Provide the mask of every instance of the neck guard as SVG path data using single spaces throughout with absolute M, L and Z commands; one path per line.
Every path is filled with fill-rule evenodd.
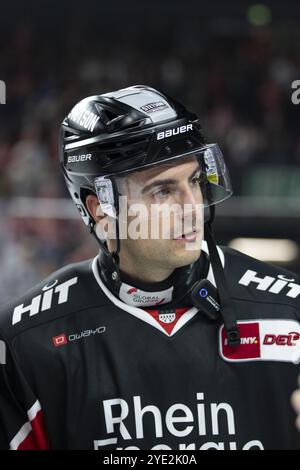
M 112 257 L 102 250 L 100 250 L 98 261 L 99 272 L 103 281 L 112 293 L 126 303 L 138 307 L 151 307 L 156 308 L 160 305 L 164 305 L 164 307 L 174 307 L 187 306 L 191 305 L 190 296 L 190 291 L 195 282 L 206 277 L 208 272 L 209 264 L 208 256 L 202 251 L 200 257 L 192 264 L 175 269 L 171 275 L 165 280 L 160 282 L 148 283 L 136 280 L 124 272 L 117 270 L 116 265 Z

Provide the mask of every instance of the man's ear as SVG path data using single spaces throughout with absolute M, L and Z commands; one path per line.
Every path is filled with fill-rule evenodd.
M 114 239 L 109 239 L 111 238 L 110 233 L 110 229 L 114 228 L 113 229 L 113 235 L 115 232 L 115 224 L 112 225 L 109 219 L 110 219 L 108 215 L 104 213 L 102 209 L 98 199 L 96 195 L 90 194 L 86 197 L 86 206 L 90 214 L 95 222 L 95 231 L 99 239 L 107 243 L 109 251 L 111 252 L 116 250 L 116 243 Z
M 86 205 L 89 212 L 92 217 L 96 223 L 101 222 L 105 216 L 106 218 L 106 214 L 102 211 L 101 206 L 98 199 L 96 195 L 90 194 L 86 197 Z

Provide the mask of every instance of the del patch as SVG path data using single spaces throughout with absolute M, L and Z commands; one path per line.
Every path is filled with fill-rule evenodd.
M 219 335 L 219 348 L 221 357 L 226 361 L 231 362 L 262 361 L 275 361 L 290 362 L 296 364 L 300 363 L 300 324 L 297 320 L 281 319 L 269 319 L 264 320 L 238 321 L 241 341 L 240 345 L 233 347 L 229 346 L 224 325 L 220 328 Z

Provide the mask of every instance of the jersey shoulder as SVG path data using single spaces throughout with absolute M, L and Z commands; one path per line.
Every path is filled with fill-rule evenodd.
M 10 302 L 0 310 L 0 330 L 5 338 L 10 339 L 28 328 L 38 327 L 38 326 L 70 314 L 98 306 L 105 305 L 110 302 L 100 288 L 93 273 L 93 266 L 97 258 L 68 265 L 58 270 L 51 274 L 19 298 Z
M 228 247 L 220 247 L 224 253 L 225 263 L 225 275 L 229 282 L 232 297 L 259 302 L 280 303 L 300 308 L 300 280 L 298 275 L 282 267 L 266 263 L 244 254 L 238 251 Z

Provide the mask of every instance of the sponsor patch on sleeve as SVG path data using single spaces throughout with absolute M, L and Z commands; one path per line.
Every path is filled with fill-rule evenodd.
M 223 359 L 230 362 L 261 361 L 275 361 L 290 362 L 296 364 L 300 363 L 300 323 L 295 320 L 281 320 L 273 319 L 271 320 L 262 320 L 238 321 L 238 325 L 240 330 L 241 344 L 234 347 L 229 346 L 224 325 L 220 328 L 219 335 L 219 342 L 220 354 Z

